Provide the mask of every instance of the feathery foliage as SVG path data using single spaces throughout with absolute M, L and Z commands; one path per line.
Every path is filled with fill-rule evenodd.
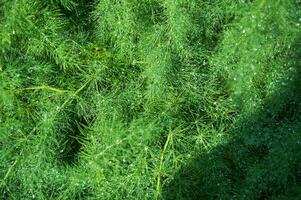
M 301 199 L 301 118 L 300 68 L 301 42 L 301 2 L 297 0 L 234 0 L 93 0 L 53 0 L 49 1 L 21 0 L 2 0 L 0 4 L 0 199 L 209 199 Z

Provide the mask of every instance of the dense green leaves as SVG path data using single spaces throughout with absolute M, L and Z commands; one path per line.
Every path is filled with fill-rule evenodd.
M 90 1 L 56 0 L 46 1 L 24 0 L 3 0 L 0 5 L 0 199 L 296 199 L 300 198 L 301 173 L 300 118 L 301 104 L 300 87 L 301 15 L 300 2 L 291 0 L 275 1 L 257 0 L 253 1 L 207 0 L 102 0 Z

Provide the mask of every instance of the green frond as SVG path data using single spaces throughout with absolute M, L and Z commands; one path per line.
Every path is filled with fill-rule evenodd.
M 301 2 L 292 0 L 136 0 L 1 0 L 0 5 L 0 199 L 109 199 L 171 199 L 242 200 L 255 199 L 300 199 L 301 161 L 301 123 L 300 62 L 301 48 Z

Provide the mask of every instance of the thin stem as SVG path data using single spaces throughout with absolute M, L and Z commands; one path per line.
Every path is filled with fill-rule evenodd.
M 22 91 L 23 90 L 47 90 L 55 92 L 62 94 L 65 93 L 74 93 L 74 91 L 60 89 L 49 86 L 46 86 L 42 85 L 44 86 L 37 86 L 26 88 L 18 89 Z
M 156 194 L 156 199 L 160 199 L 159 198 L 161 195 L 161 173 L 163 166 L 165 151 L 166 153 L 167 148 L 169 145 L 172 135 L 173 134 L 169 133 L 166 141 L 164 145 L 163 149 L 161 153 L 160 160 L 159 169 L 157 177 Z
M 17 160 L 14 161 L 14 162 L 9 168 L 6 174 L 1 183 L 1 187 L 3 185 L 5 185 L 5 180 L 7 179 L 13 168 L 17 163 Z
M 67 103 L 69 103 L 73 98 L 73 96 L 75 96 L 80 92 L 87 86 L 90 81 L 89 79 L 85 84 L 81 85 L 83 86 L 81 87 L 73 93 L 71 97 L 66 100 L 61 106 L 61 108 L 65 107 Z

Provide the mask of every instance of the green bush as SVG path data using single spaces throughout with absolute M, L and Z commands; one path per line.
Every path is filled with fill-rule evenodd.
M 50 0 L 2 0 L 0 5 L 0 199 L 226 199 L 301 199 L 301 94 L 300 63 L 301 47 L 301 2 L 297 0 L 234 0 L 94 0 Z

